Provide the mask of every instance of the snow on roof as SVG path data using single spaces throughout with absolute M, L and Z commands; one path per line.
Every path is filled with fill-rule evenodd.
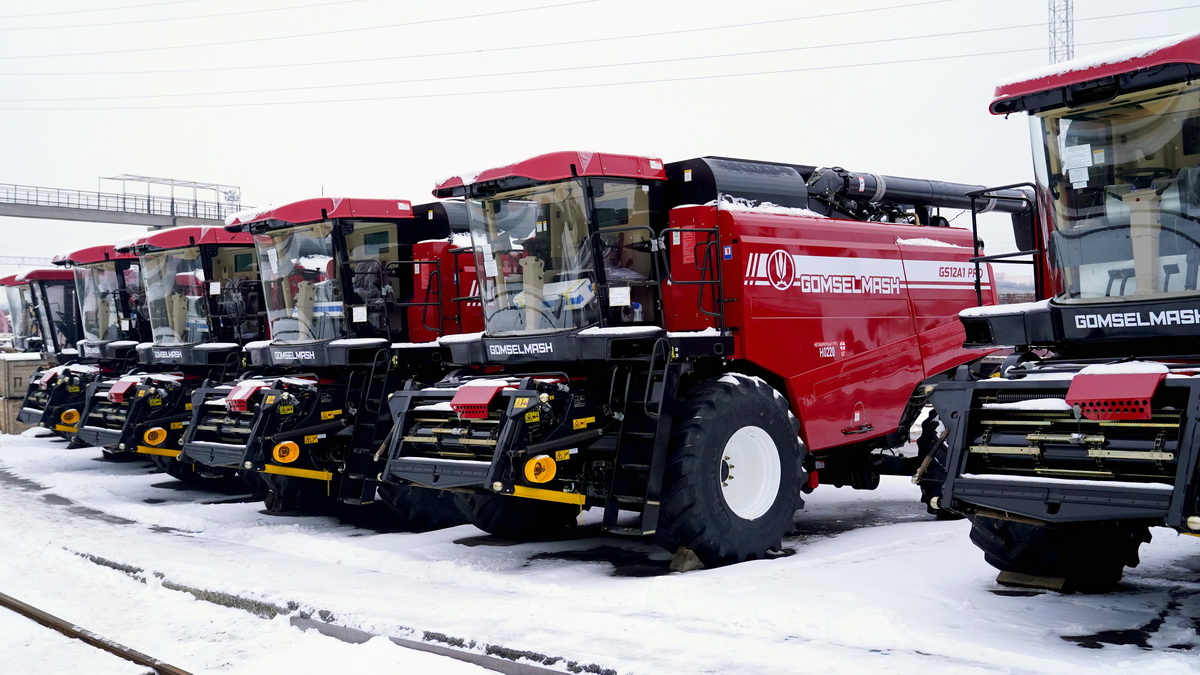
M 982 405 L 986 409 L 1024 410 L 1033 411 L 1072 411 L 1074 407 L 1063 399 L 1057 398 L 1040 398 L 1036 399 L 1026 400 L 1007 403 L 986 403 Z
M 909 239 L 901 238 L 896 238 L 896 245 L 924 246 L 939 247 L 962 249 L 969 249 L 969 247 L 962 246 L 945 242 L 939 240 L 926 238 L 913 238 Z
M 724 194 L 720 194 L 718 199 L 707 202 L 704 206 L 715 206 L 721 210 L 730 211 L 760 213 L 779 215 L 802 216 L 826 219 L 824 215 L 804 208 L 780 206 L 770 202 L 764 202 L 756 204 L 756 200 Z
M 442 344 L 446 344 L 473 341 L 479 339 L 483 336 L 484 332 L 476 332 L 472 333 L 467 333 L 452 335 L 441 336 L 438 341 Z
M 1148 43 L 1143 42 L 1133 46 L 1105 51 L 1091 56 L 1082 57 L 1021 73 L 999 83 L 998 89 L 1033 80 L 1063 75 L 1144 57 L 1164 48 L 1174 45 L 1184 40 L 1200 36 L 1200 31 L 1172 36 Z
M 1017 303 L 978 307 L 964 309 L 959 312 L 959 317 L 981 317 L 1014 314 L 1048 308 L 1049 300 L 1026 303 Z
M 579 331 L 579 335 L 584 336 L 609 335 L 631 335 L 652 334 L 662 332 L 661 328 L 653 326 L 625 326 L 599 327 L 594 326 Z

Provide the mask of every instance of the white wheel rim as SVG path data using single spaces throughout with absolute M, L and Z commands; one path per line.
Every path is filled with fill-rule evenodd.
M 778 451 L 773 440 L 765 430 L 756 426 L 747 426 L 740 429 L 730 437 L 719 460 L 719 476 L 723 498 L 732 512 L 745 520 L 753 520 L 765 514 L 775 502 L 779 489 L 781 474 L 781 465 Z

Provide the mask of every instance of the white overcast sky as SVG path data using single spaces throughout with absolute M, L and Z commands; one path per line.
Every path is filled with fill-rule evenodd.
M 429 200 L 436 180 L 562 149 L 657 155 L 669 161 L 711 154 L 851 168 L 860 171 L 992 185 L 1029 180 L 1032 175 L 1025 117 L 995 118 L 986 111 L 996 82 L 1048 63 L 1047 0 L 864 0 L 850 4 L 770 0 L 545 0 L 432 2 L 427 0 L 58 0 L 1 0 L 0 5 L 0 182 L 96 191 L 100 178 L 124 173 L 237 185 L 245 205 L 276 204 L 323 194 Z M 1075 0 L 1075 47 L 1078 57 L 1135 44 L 1132 40 L 1200 30 L 1200 3 L 1183 0 Z M 0 218 L 0 255 L 38 256 L 131 237 L 141 227 Z M 991 230 L 989 253 L 1005 248 L 1007 234 Z

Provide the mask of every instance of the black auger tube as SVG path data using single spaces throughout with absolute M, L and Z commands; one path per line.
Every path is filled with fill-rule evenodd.
M 810 193 L 815 195 L 830 194 L 874 203 L 887 202 L 904 205 L 941 207 L 968 210 L 972 209 L 972 199 L 968 194 L 987 192 L 988 188 L 984 186 L 847 171 L 838 167 L 817 169 L 808 182 Z M 1009 189 L 987 194 L 1002 197 L 998 199 L 975 199 L 975 208 L 981 213 L 992 211 L 1014 214 L 1029 211 L 1032 195 L 1021 190 Z

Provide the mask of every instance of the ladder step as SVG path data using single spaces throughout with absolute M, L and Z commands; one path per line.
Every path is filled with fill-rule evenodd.
M 631 495 L 611 495 L 610 499 L 619 503 L 626 504 L 640 504 L 644 502 L 644 498 L 639 496 Z
M 617 467 L 621 470 L 645 473 L 650 470 L 650 464 L 625 463 L 627 464 L 622 464 Z
M 367 500 L 359 498 L 346 498 L 341 501 L 349 505 L 353 505 L 357 506 L 364 505 L 368 505 L 374 503 L 374 500 Z

